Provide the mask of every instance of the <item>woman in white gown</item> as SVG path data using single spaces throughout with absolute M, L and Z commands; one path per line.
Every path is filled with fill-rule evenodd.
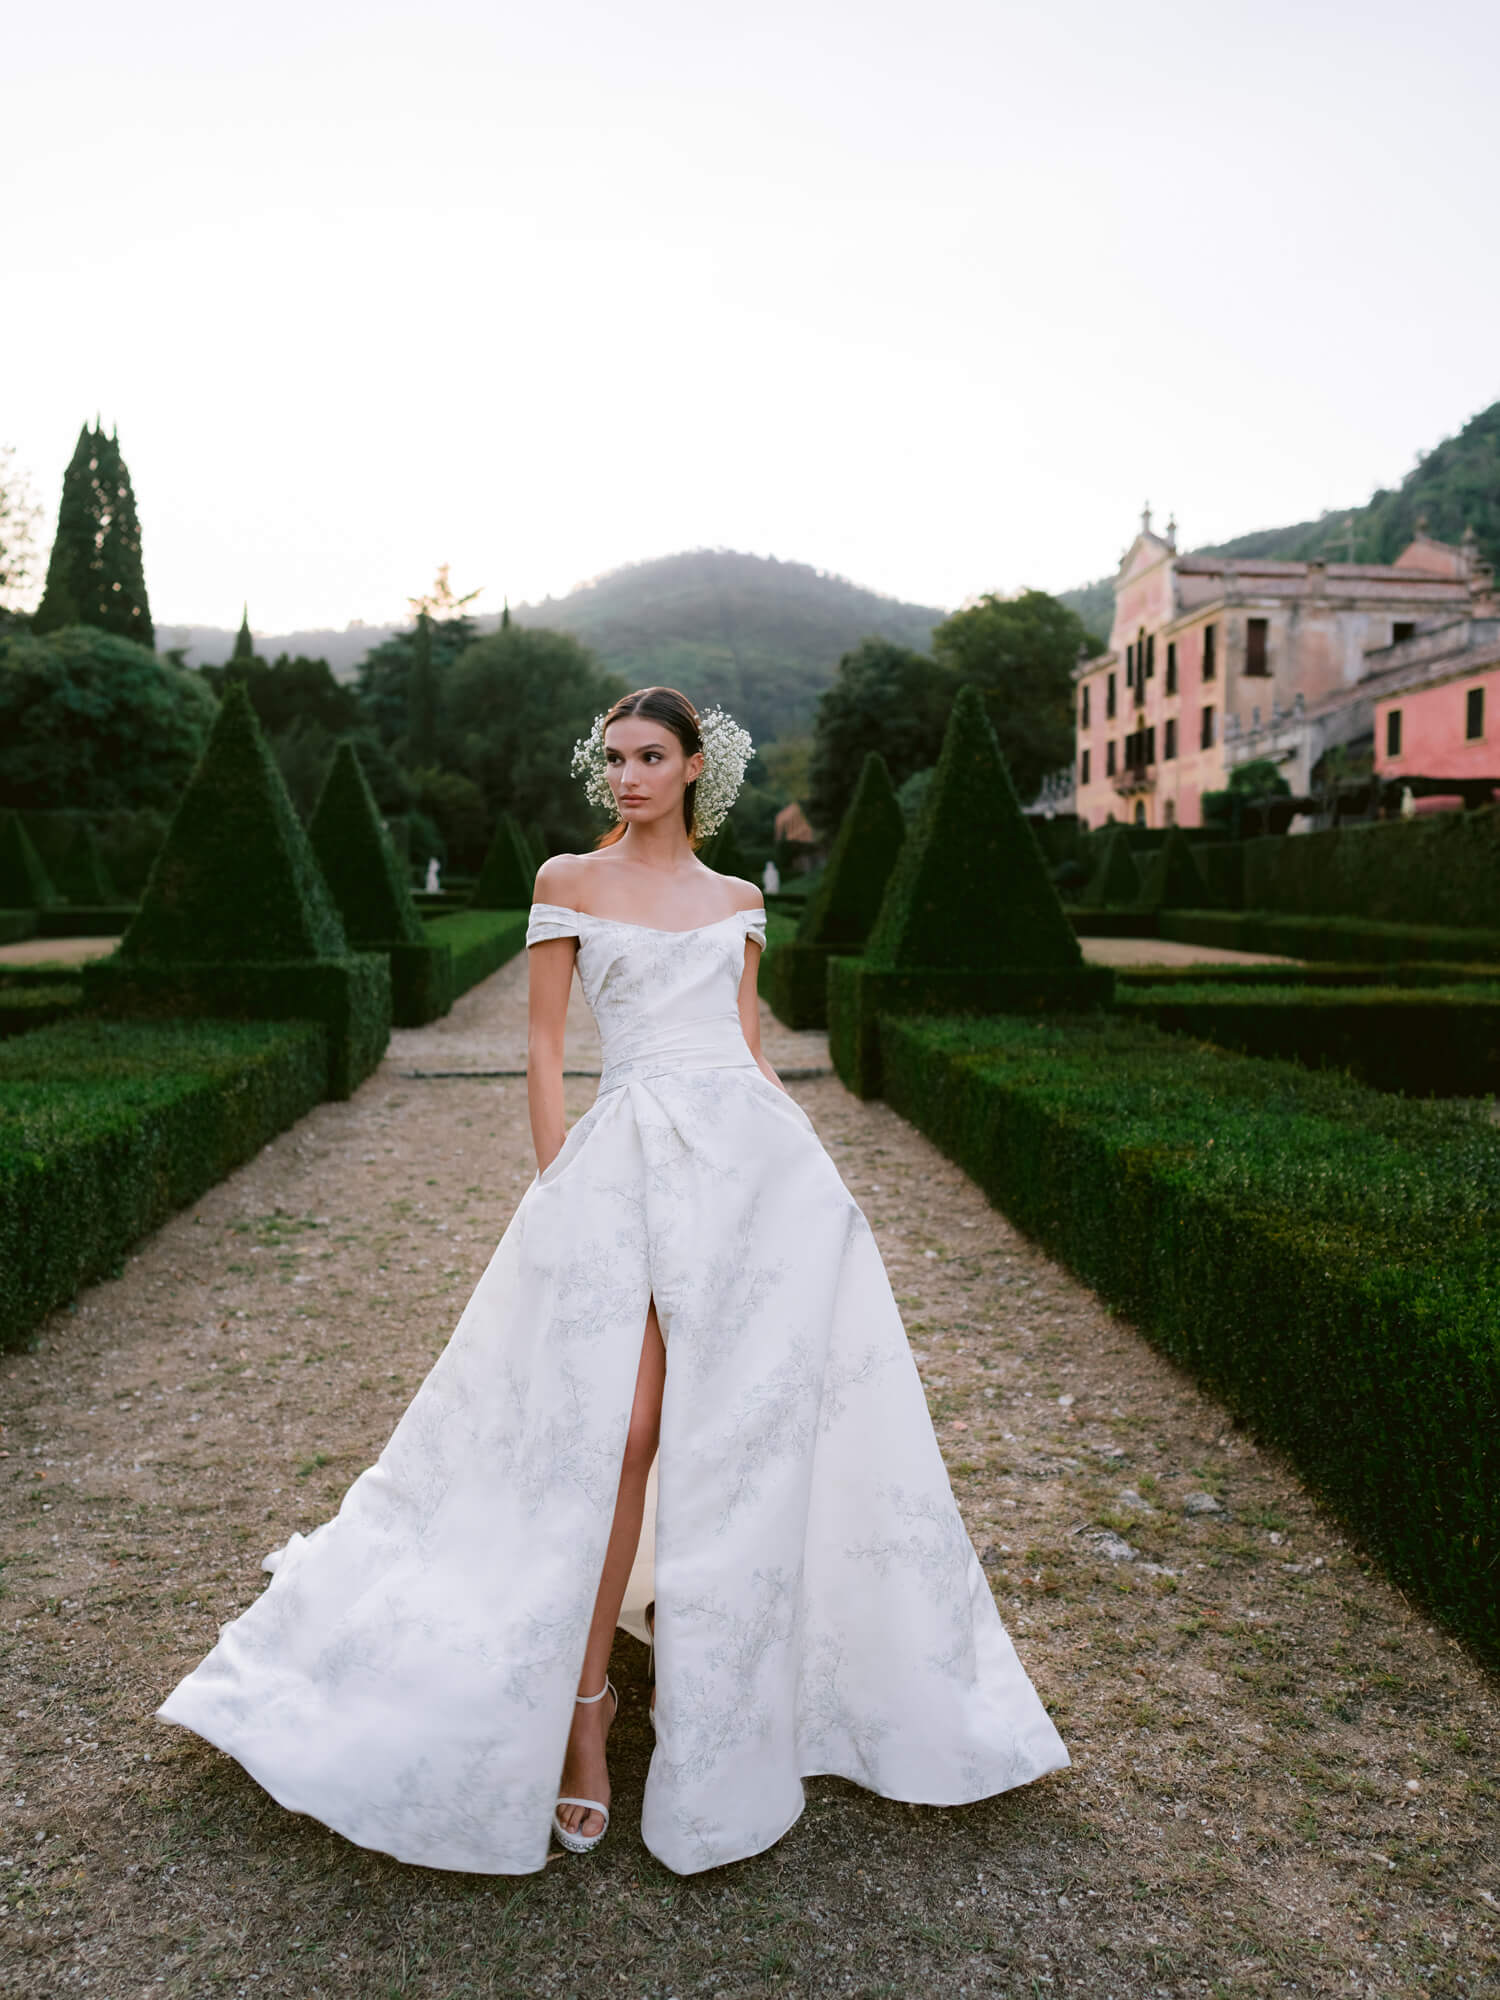
M 594 853 L 554 857 L 539 871 L 530 921 L 529 1100 L 539 1168 L 444 1348 L 378 1458 L 348 1489 L 335 1516 L 265 1557 L 272 1581 L 155 1711 L 230 1752 L 272 1796 L 365 1846 L 413 1863 L 491 1874 L 542 1868 L 551 1833 L 578 1851 L 594 1846 L 609 1823 L 605 1740 L 616 1702 L 606 1671 L 618 1622 L 644 1637 L 643 1604 L 654 1599 L 655 1745 L 644 1792 L 642 1838 L 658 1860 L 684 1875 L 753 1855 L 777 1841 L 801 1814 L 805 1776 L 834 1773 L 892 1799 L 958 1806 L 1065 1767 L 1070 1759 L 1010 1643 L 954 1500 L 896 1303 L 867 1221 L 804 1114 L 760 1055 L 755 979 L 766 922 L 759 890 L 709 870 L 692 851 L 735 796 L 750 740 L 720 712 L 703 718 L 674 689 L 628 695 L 597 721 L 574 762 L 618 821 Z M 595 1102 L 564 1137 L 563 1022 L 574 965 L 601 1035 L 604 1065 Z

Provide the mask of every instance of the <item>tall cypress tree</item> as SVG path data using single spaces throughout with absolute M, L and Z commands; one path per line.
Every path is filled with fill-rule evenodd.
M 51 553 L 42 601 L 33 621 L 33 631 L 43 633 L 75 624 L 88 624 L 154 648 L 154 633 L 144 580 L 140 528 L 131 481 L 115 435 L 107 437 L 98 423 L 92 430 L 85 424 L 64 477 L 57 532 Z
M 242 623 L 236 638 L 231 657 L 232 662 L 252 662 L 255 656 L 253 640 L 248 623 L 248 604 L 243 609 Z

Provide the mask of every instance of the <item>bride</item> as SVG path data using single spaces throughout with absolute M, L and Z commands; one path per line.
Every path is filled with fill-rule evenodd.
M 764 1851 L 798 1819 L 805 1776 L 834 1773 L 894 1800 L 958 1806 L 1068 1766 L 1068 1754 L 1013 1650 L 953 1498 L 898 1310 L 868 1223 L 805 1115 L 761 1055 L 755 981 L 766 921 L 759 890 L 710 870 L 693 850 L 720 823 L 742 780 L 750 738 L 720 710 L 703 717 L 675 690 L 652 686 L 619 699 L 577 747 L 573 766 L 616 823 L 591 853 L 553 857 L 538 871 L 529 923 L 528 1096 L 538 1169 L 453 1332 L 380 1455 L 347 1489 L 336 1515 L 266 1556 L 271 1583 L 155 1711 L 227 1750 L 272 1796 L 366 1846 L 424 1865 L 492 1874 L 543 1867 L 550 1834 L 578 1853 L 595 1848 L 610 1824 L 606 1742 L 618 1700 L 607 1670 L 618 1625 L 650 1641 L 656 1739 L 641 1812 L 644 1844 L 671 1870 L 690 1874 Z M 604 1063 L 595 1101 L 565 1134 L 562 1075 L 566 1007 L 575 970 L 600 1032 Z

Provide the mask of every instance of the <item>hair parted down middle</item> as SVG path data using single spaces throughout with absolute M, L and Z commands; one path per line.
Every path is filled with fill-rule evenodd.
M 623 696 L 595 719 L 589 734 L 575 745 L 571 770 L 583 777 L 588 800 L 615 817 L 617 810 L 606 772 L 604 733 L 611 722 L 631 715 L 658 722 L 673 731 L 688 758 L 701 749 L 705 758 L 699 778 L 685 785 L 683 800 L 684 826 L 693 845 L 700 845 L 718 828 L 740 790 L 753 746 L 749 733 L 717 706 L 700 714 L 680 690 L 654 685 Z M 595 845 L 604 846 L 622 838 L 628 826 L 619 818 Z

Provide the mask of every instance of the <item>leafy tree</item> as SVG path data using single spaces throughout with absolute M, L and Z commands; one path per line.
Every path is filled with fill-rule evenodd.
M 140 529 L 130 477 L 119 449 L 117 434 L 106 437 L 101 426 L 84 426 L 64 478 L 58 523 L 41 604 L 32 623 L 40 635 L 78 624 L 91 625 L 150 647 L 155 641 L 143 573 Z
M 263 730 L 274 739 L 300 721 L 314 722 L 335 738 L 357 730 L 363 720 L 357 694 L 335 678 L 326 660 L 282 654 L 271 664 L 258 656 L 241 654 L 239 639 L 233 655 L 223 667 L 204 667 L 203 676 L 221 695 L 231 683 L 243 684 Z
M 31 581 L 35 556 L 35 534 L 41 511 L 32 494 L 29 483 L 16 466 L 14 446 L 0 445 L 0 608 L 14 608 L 14 600 L 24 595 Z
M 520 822 L 540 821 L 555 852 L 592 844 L 601 828 L 569 766 L 576 741 L 586 735 L 596 715 L 627 689 L 622 681 L 605 673 L 589 650 L 566 634 L 512 624 L 472 643 L 448 671 L 444 688 L 440 735 L 443 765 L 467 774 L 480 788 L 492 819 L 508 809 Z M 434 640 L 446 627 L 434 626 Z
M 1071 760 L 1074 742 L 1072 674 L 1081 650 L 1092 657 L 1101 647 L 1076 614 L 1047 593 L 1028 589 L 1012 600 L 991 593 L 949 617 L 933 631 L 933 648 L 937 659 L 951 669 L 958 683 L 977 687 L 1019 797 L 1032 799 L 1043 778 Z
M 416 801 L 422 813 L 435 823 L 441 835 L 449 867 L 462 873 L 476 874 L 482 865 L 489 845 L 490 821 L 483 792 L 473 780 L 458 773 L 433 768 L 413 773 Z
M 479 635 L 474 619 L 461 612 L 448 617 L 427 620 L 426 637 L 419 646 L 419 626 L 397 633 L 367 653 L 358 670 L 355 692 L 364 718 L 385 746 L 408 758 L 412 706 L 412 677 L 415 669 L 420 687 L 425 683 L 437 687 L 439 720 L 442 712 L 441 692 L 449 668 Z
M 879 638 L 866 640 L 841 658 L 834 683 L 819 697 L 804 804 L 810 822 L 826 838 L 831 838 L 846 811 L 867 755 L 873 751 L 883 758 L 893 785 L 899 789 L 914 772 L 936 764 L 957 680 L 950 668 L 906 647 Z
M 22 631 L 0 636 L 0 803 L 24 808 L 105 811 L 126 807 L 174 808 L 208 734 L 218 707 L 212 691 L 200 675 L 165 662 L 143 646 L 84 624 L 41 636 Z
M 241 626 L 237 634 L 231 657 L 232 663 L 249 663 L 255 659 L 254 641 L 248 623 L 248 604 L 243 609 Z

